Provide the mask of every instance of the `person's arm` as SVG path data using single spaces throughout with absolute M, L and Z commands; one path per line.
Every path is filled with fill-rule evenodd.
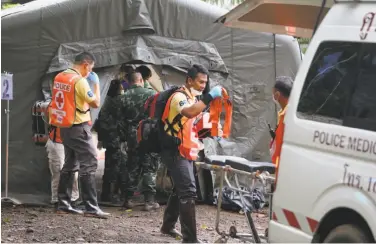
M 99 84 L 95 84 L 94 86 L 94 90 L 95 100 L 88 104 L 92 107 L 95 108 L 99 108 L 100 106 L 100 93 Z
M 88 102 L 90 106 L 94 108 L 98 108 L 100 105 L 100 100 L 101 102 L 100 95 L 100 88 L 99 79 L 98 75 L 94 72 L 91 72 L 87 78 L 88 82 L 92 82 L 93 84 L 93 91 L 95 99 L 93 101 L 89 102 Z
M 188 118 L 193 118 L 197 116 L 203 111 L 204 111 L 207 106 L 214 98 L 223 96 L 222 95 L 222 89 L 220 86 L 216 86 L 208 93 L 204 95 L 203 94 L 203 99 L 196 103 L 190 106 L 185 106 L 187 107 L 182 108 L 180 113 L 184 116 Z
M 86 79 L 82 78 L 78 81 L 77 81 L 75 86 L 76 91 L 76 95 L 80 97 L 93 108 L 98 108 L 100 104 L 99 101 L 90 88 L 90 87 Z
M 182 109 L 180 113 L 184 116 L 188 118 L 193 118 L 197 116 L 205 109 L 207 105 L 202 101 L 200 101 L 190 106 L 188 106 Z
M 125 103 L 125 99 L 124 95 L 119 95 L 121 96 L 117 97 L 117 108 L 116 110 L 118 122 L 118 131 L 120 139 L 123 142 L 125 142 L 127 138 L 126 137 L 126 127 L 127 129 L 126 122 L 126 117 L 125 108 L 126 110 Z

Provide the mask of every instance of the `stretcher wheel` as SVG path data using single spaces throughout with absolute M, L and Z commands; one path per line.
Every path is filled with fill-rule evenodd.
M 233 238 L 236 238 L 237 234 L 237 230 L 235 226 L 231 226 L 229 230 L 229 236 Z

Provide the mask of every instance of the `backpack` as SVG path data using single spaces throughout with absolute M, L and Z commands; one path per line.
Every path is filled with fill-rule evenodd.
M 167 122 L 168 126 L 168 129 L 172 131 L 172 134 L 177 134 L 178 132 L 173 129 L 174 124 L 181 122 L 182 114 L 177 115 L 171 123 L 168 123 L 168 121 L 162 121 L 162 117 L 167 103 L 169 99 L 173 94 L 177 92 L 181 92 L 187 95 L 184 91 L 178 89 L 182 88 L 177 86 L 172 86 L 171 88 L 155 94 L 147 99 L 144 105 L 144 110 L 147 115 L 147 118 L 141 120 L 137 127 L 137 140 L 138 146 L 143 152 L 158 153 L 164 149 L 168 149 L 175 150 L 181 143 L 179 138 L 167 134 L 164 128 Z M 180 123 L 180 129 L 182 126 Z

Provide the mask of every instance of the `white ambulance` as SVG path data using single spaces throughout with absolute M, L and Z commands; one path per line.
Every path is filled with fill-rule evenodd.
M 227 26 L 265 32 L 310 38 L 317 27 L 295 79 L 285 119 L 285 130 L 272 207 L 272 219 L 269 225 L 269 242 L 302 242 L 355 242 L 360 243 L 375 242 L 376 234 L 376 1 L 346 0 L 246 0 L 219 20 Z

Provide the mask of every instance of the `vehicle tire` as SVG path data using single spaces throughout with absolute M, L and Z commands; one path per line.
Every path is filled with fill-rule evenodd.
M 357 226 L 349 224 L 345 224 L 347 225 L 341 225 L 337 227 L 330 231 L 323 242 L 324 243 L 369 243 L 373 242 L 371 237 L 368 233 Z

